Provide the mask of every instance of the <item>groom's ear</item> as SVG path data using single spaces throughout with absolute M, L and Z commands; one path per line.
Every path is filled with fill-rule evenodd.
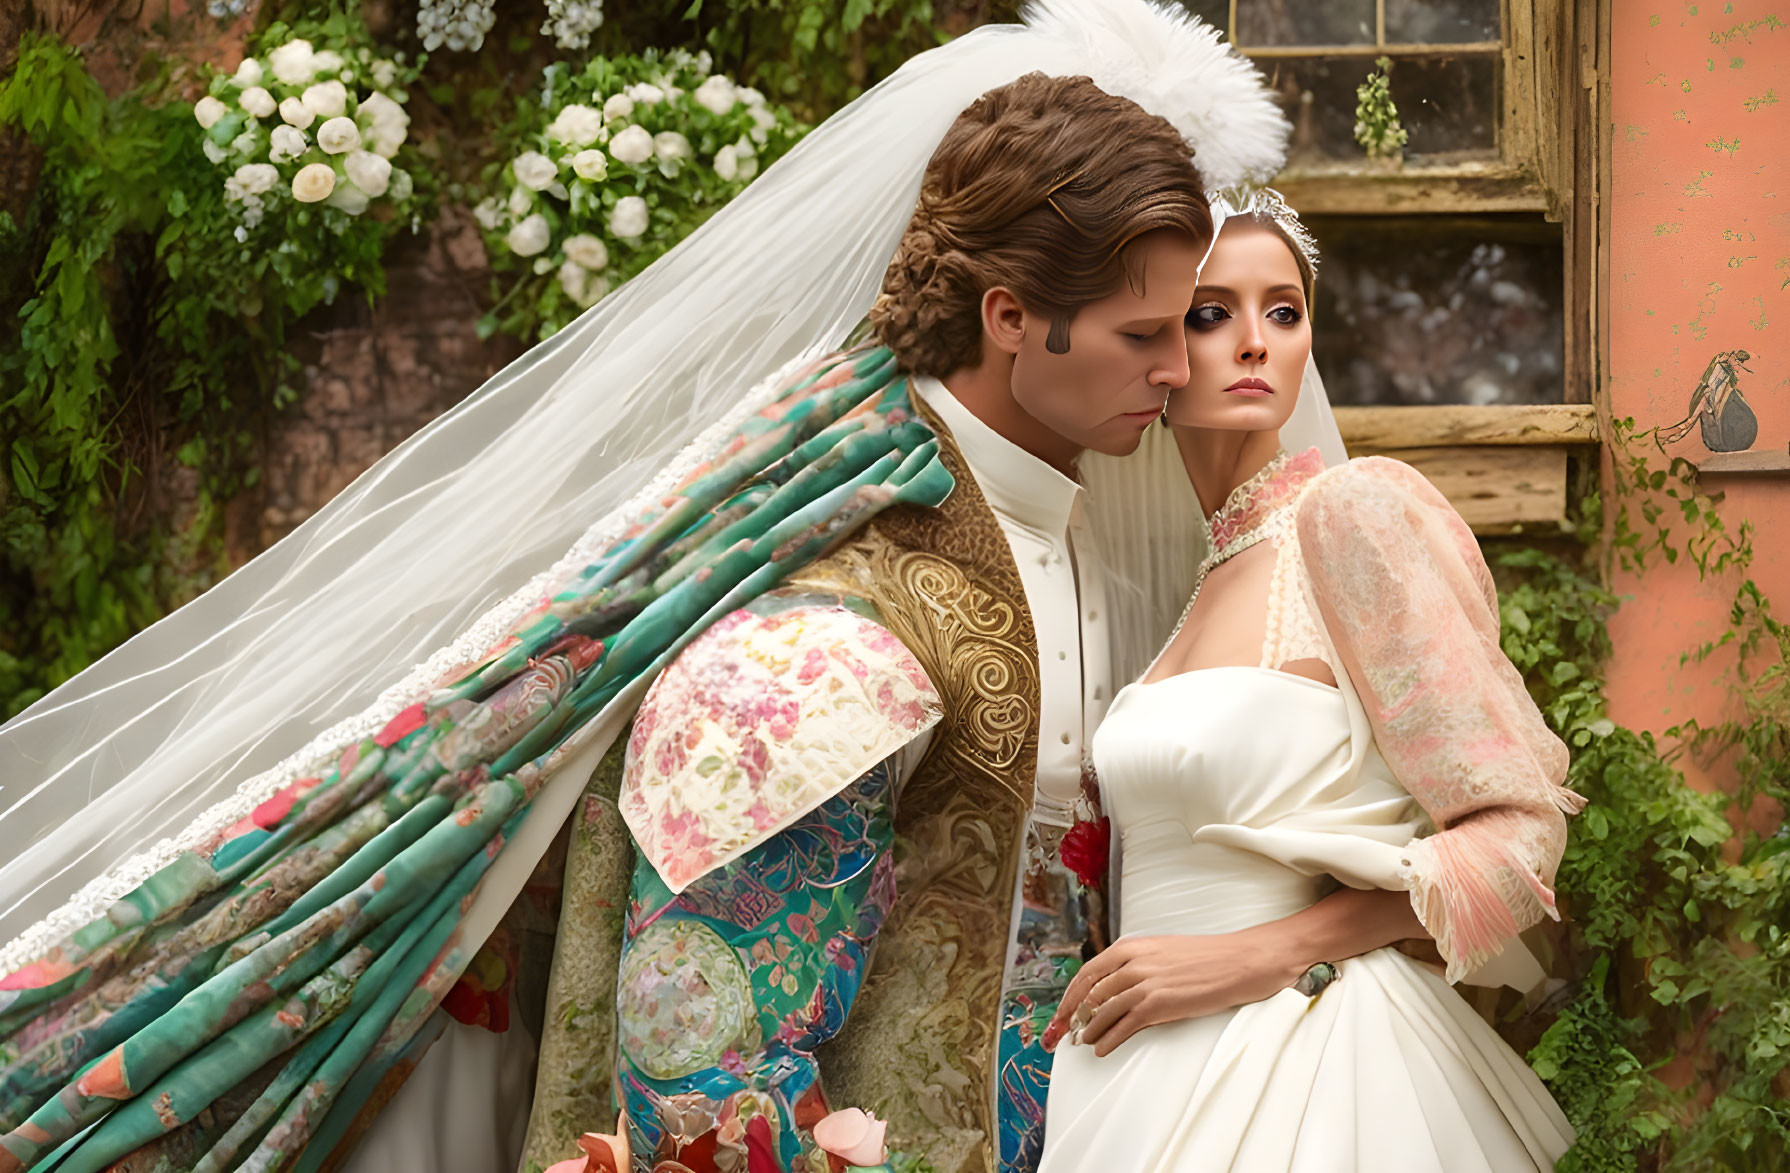
M 1026 325 L 1026 315 L 1018 299 L 1011 290 L 1003 286 L 995 286 L 984 293 L 981 304 L 981 317 L 984 334 L 996 349 L 1010 355 L 1016 355 L 1022 346 Z

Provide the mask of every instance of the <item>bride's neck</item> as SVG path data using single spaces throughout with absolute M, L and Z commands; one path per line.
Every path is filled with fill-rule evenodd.
M 1209 518 L 1223 506 L 1233 491 L 1269 464 L 1280 449 L 1279 429 L 1255 432 L 1185 427 L 1174 427 L 1174 434 L 1178 449 L 1204 513 Z

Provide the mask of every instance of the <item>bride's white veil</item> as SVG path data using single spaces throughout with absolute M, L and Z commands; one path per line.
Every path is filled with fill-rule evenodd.
M 665 492 L 704 442 L 761 404 L 782 369 L 840 346 L 865 315 L 912 210 L 925 164 L 954 117 L 981 93 L 1027 73 L 1082 74 L 1172 120 L 1196 148 L 1196 161 L 1214 187 L 1267 179 L 1280 166 L 1287 129 L 1254 69 L 1181 9 L 1137 0 L 1043 0 L 1018 25 L 985 27 L 918 57 L 826 123 L 670 254 L 397 448 L 293 533 L 200 598 L 144 631 L 0 729 L 0 943 L 0 975 L 12 970 L 98 914 L 181 851 L 244 816 L 263 798 L 375 730 L 534 603 L 554 565 L 612 537 L 638 504 Z M 491 874 L 479 903 L 506 906 L 515 890 Z M 563 796 L 538 815 L 550 830 L 569 809 Z

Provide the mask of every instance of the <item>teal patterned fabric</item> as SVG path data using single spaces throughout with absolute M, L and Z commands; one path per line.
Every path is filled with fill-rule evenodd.
M 96 1171 L 139 1149 L 190 1150 L 198 1121 L 215 1131 L 220 1111 L 236 1112 L 192 1168 L 318 1170 L 384 1074 L 401 1063 L 479 943 L 460 937 L 461 909 L 555 767 L 567 740 L 641 674 L 654 671 L 712 622 L 768 589 L 891 504 L 937 505 L 952 488 L 929 431 L 915 419 L 891 353 L 869 348 L 823 359 L 726 441 L 702 467 L 568 580 L 484 657 L 315 776 L 297 780 L 212 841 L 183 855 L 100 917 L 0 984 L 0 1170 Z M 245 1082 L 266 1079 L 250 1098 Z

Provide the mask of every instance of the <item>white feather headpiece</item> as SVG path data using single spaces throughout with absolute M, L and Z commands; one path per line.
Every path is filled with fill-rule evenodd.
M 1033 0 L 1021 18 L 1027 27 L 1061 42 L 1097 85 L 1106 92 L 1129 99 L 1174 124 L 1193 149 L 1195 162 L 1210 191 L 1269 182 L 1284 164 L 1290 125 L 1277 107 L 1259 70 L 1236 50 L 1221 41 L 1219 32 L 1179 7 L 1142 0 Z

